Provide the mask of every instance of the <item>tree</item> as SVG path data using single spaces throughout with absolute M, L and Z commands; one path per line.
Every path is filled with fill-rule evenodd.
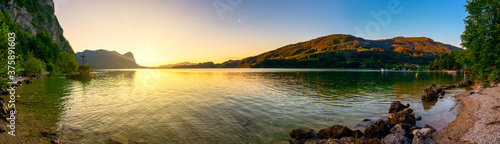
M 465 25 L 465 30 L 461 36 L 462 41 L 462 45 L 470 51 L 472 72 L 477 76 L 478 80 L 489 80 L 496 81 L 500 80 L 500 31 L 500 0 L 470 0 L 466 6 L 466 11 L 470 14 L 464 19 Z
M 26 76 L 31 76 L 39 74 L 41 74 L 44 70 L 42 61 L 41 61 L 37 59 L 33 56 L 32 52 L 29 52 L 27 56 L 28 58 L 25 63 L 24 69 L 25 71 Z

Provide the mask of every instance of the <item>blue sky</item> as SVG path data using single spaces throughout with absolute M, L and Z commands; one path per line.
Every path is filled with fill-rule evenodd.
M 193 62 L 203 62 L 208 61 L 221 62 L 231 59 L 238 59 L 259 54 L 268 51 L 290 44 L 304 41 L 331 34 L 350 34 L 367 39 L 386 39 L 399 36 L 410 37 L 428 37 L 440 42 L 460 47 L 460 37 L 465 27 L 463 20 L 467 15 L 465 8 L 466 0 L 358 0 L 318 0 L 314 1 L 298 0 L 145 0 L 141 1 L 133 0 L 87 0 L 83 1 L 73 0 L 55 0 L 56 14 L 65 32 L 64 34 L 71 44 L 76 52 L 99 49 L 113 50 L 122 53 L 131 51 L 135 54 L 137 62 L 142 65 L 151 66 L 188 61 Z M 371 13 L 380 14 L 376 17 Z M 391 16 L 389 21 L 387 15 Z

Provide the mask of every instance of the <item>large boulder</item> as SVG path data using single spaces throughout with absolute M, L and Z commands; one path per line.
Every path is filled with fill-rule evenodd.
M 410 139 L 404 136 L 397 134 L 390 134 L 383 138 L 384 144 L 410 144 L 413 142 Z
M 405 123 L 414 125 L 416 124 L 416 120 L 415 115 L 411 112 L 413 112 L 413 110 L 409 108 L 406 108 L 401 111 L 400 111 L 395 114 L 390 114 L 387 116 L 389 120 L 389 123 L 394 124 Z
M 408 108 L 408 107 L 400 103 L 400 101 L 392 101 L 389 109 L 389 113 L 396 113 L 406 108 Z M 409 104 L 408 105 L 409 107 Z
M 365 128 L 365 135 L 369 138 L 376 138 L 380 139 L 385 137 L 386 135 L 390 134 L 390 125 L 386 121 L 380 120 L 382 121 L 378 121 L 370 125 Z
M 339 139 L 343 137 L 348 137 L 353 136 L 353 131 L 348 128 L 348 127 L 341 125 L 335 125 L 328 127 L 329 128 L 319 130 L 317 134 L 320 138 L 326 139 L 330 138 Z
M 316 132 L 312 129 L 295 129 L 291 131 L 290 132 L 290 138 L 294 140 L 309 139 L 311 139 L 315 137 L 316 136 Z
M 413 136 L 414 134 L 413 140 L 413 144 L 434 144 L 433 140 L 432 142 L 431 134 L 436 130 L 432 128 L 423 128 L 421 129 L 417 129 L 412 131 Z
M 412 125 L 406 124 L 398 124 L 396 125 L 390 129 L 390 131 L 392 134 L 396 134 L 404 136 L 409 138 L 410 139 L 414 138 L 413 137 L 413 135 L 411 129 Z
M 429 101 L 436 100 L 439 96 L 438 89 L 437 89 L 435 84 L 432 84 L 431 87 L 424 90 L 423 94 L 421 99 L 424 101 Z

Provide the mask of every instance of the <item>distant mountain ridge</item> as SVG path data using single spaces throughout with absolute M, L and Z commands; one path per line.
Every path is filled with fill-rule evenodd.
M 82 55 L 85 55 L 85 63 L 89 65 L 91 68 L 96 69 L 122 69 L 139 68 L 143 68 L 143 66 L 138 65 L 136 62 L 132 52 L 128 52 L 122 55 L 115 51 L 99 50 L 84 50 L 86 51 L 76 53 L 76 57 L 79 64 L 81 65 L 83 62 Z
M 381 56 L 388 58 L 387 57 L 392 55 L 396 57 L 402 57 L 394 60 L 408 60 L 403 58 L 406 57 L 412 57 L 407 61 L 410 62 L 415 61 L 415 63 L 428 63 L 439 56 L 438 55 L 444 52 L 450 53 L 451 51 L 459 48 L 448 44 L 444 44 L 425 37 L 397 37 L 389 39 L 375 40 L 368 40 L 350 35 L 340 34 L 331 35 L 320 37 L 308 41 L 287 45 L 274 50 L 263 53 L 258 55 L 245 58 L 238 62 L 236 67 L 259 67 L 259 64 L 265 60 L 269 63 L 279 63 L 278 60 L 287 60 L 289 64 L 285 66 L 294 67 L 294 63 L 311 64 L 311 60 L 315 60 L 316 63 L 322 67 L 328 66 L 339 62 L 341 62 L 337 60 L 348 61 L 344 59 L 336 58 L 340 56 L 334 54 L 344 54 L 348 59 L 352 58 L 354 59 L 358 58 L 361 59 L 358 65 L 363 65 L 367 55 L 372 57 L 377 60 L 380 60 Z M 321 60 L 317 60 L 317 58 L 328 59 L 328 57 L 337 57 L 332 59 L 338 61 L 336 62 L 325 63 Z M 291 62 L 290 60 L 295 60 Z

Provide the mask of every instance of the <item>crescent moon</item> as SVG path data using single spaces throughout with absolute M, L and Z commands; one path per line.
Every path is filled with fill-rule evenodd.
M 241 19 L 238 19 L 238 23 L 242 23 Z

